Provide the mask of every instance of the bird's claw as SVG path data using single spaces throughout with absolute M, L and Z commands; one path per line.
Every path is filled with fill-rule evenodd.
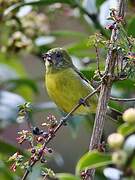
M 63 117 L 61 120 L 63 125 L 66 126 L 67 124 L 66 120 L 67 122 L 67 120 L 68 119 Z
M 87 101 L 86 101 L 82 98 L 79 99 L 79 104 L 84 106 L 88 106 L 89 108 L 89 105 Z

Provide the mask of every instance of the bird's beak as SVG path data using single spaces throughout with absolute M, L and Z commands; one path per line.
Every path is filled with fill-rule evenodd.
M 45 53 L 41 55 L 43 56 L 42 57 L 45 62 L 48 61 L 50 63 L 52 63 L 52 59 L 50 55 L 51 54 Z

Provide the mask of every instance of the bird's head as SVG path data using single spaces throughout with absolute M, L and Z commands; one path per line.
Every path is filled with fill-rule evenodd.
M 57 71 L 68 67 L 72 67 L 73 65 L 72 61 L 70 57 L 66 51 L 67 50 L 65 50 L 61 48 L 56 48 L 49 50 L 47 53 L 43 54 L 43 58 L 45 62 L 46 69 L 48 72 L 53 71 Z

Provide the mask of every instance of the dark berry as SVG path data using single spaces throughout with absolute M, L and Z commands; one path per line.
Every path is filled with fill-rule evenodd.
M 38 151 L 39 155 L 42 155 L 43 154 L 43 150 L 41 149 Z
M 40 131 L 38 127 L 34 127 L 33 130 L 33 134 L 35 135 L 39 135 L 40 133 Z
M 39 129 L 38 127 L 34 127 L 33 130 L 33 134 L 35 135 L 39 135 L 43 134 L 44 131 Z
M 31 153 L 35 153 L 36 152 L 35 148 L 32 148 Z
M 44 131 L 42 130 L 40 130 L 40 134 L 43 134 Z
M 36 156 L 34 157 L 34 161 L 38 161 L 39 158 Z
M 42 157 L 41 159 L 41 163 L 46 163 L 47 162 L 45 158 L 46 157 Z
M 51 128 L 50 127 L 49 132 L 51 135 L 54 133 L 54 130 Z
M 48 138 L 49 136 L 48 132 L 43 132 L 43 135 L 42 133 L 43 138 Z
M 51 153 L 54 151 L 50 148 L 48 148 L 48 152 Z

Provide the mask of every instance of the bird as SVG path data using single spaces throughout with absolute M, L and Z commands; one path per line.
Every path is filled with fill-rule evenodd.
M 43 54 L 43 59 L 45 62 L 45 66 L 46 70 L 45 75 L 45 84 L 48 94 L 52 100 L 58 107 L 61 110 L 66 113 L 69 113 L 75 106 L 81 100 L 94 91 L 94 87 L 92 86 L 90 82 L 74 65 L 70 56 L 66 50 L 62 48 L 53 48 L 48 51 L 48 52 Z M 95 94 L 87 100 L 85 104 L 86 105 L 82 105 L 77 109 L 73 113 L 73 115 L 84 115 L 96 113 L 96 110 L 98 102 L 98 96 L 99 95 Z M 122 114 L 120 112 L 113 110 L 115 109 L 108 108 L 109 115 L 110 114 L 116 115 L 120 116 Z

